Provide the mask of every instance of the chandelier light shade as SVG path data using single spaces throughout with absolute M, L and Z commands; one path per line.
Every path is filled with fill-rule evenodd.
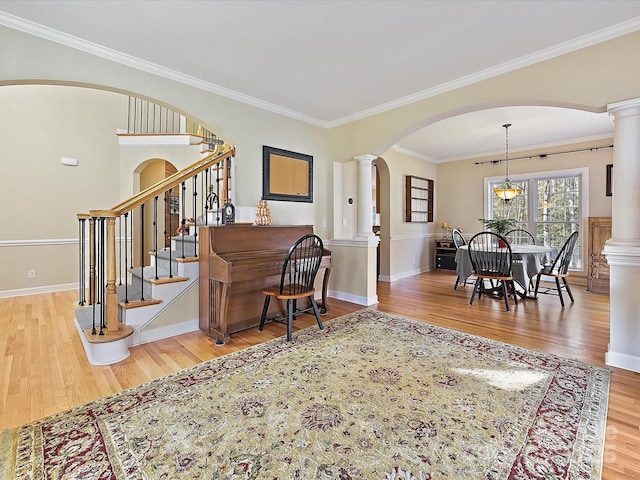
M 505 159 L 506 169 L 504 182 L 493 190 L 496 196 L 500 198 L 504 201 L 510 201 L 518 195 L 522 193 L 522 189 L 517 187 L 512 186 L 511 181 L 509 178 L 509 169 L 508 165 L 509 157 L 508 130 L 511 124 L 504 124 L 506 141 L 505 142 L 506 145 L 505 150 Z

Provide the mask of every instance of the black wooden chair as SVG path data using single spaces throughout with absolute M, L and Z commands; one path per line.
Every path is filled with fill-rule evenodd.
M 504 235 L 510 245 L 534 245 L 536 244 L 534 236 L 529 231 L 522 229 L 512 229 Z M 514 269 L 522 268 L 522 258 L 514 258 L 512 261 L 512 270 Z M 527 293 L 534 288 L 533 282 L 531 278 L 527 285 L 523 285 L 523 287 Z
M 484 280 L 488 280 L 499 289 L 504 299 L 506 310 L 510 311 L 508 297 L 512 292 L 514 301 L 517 306 L 517 296 L 515 292 L 515 286 L 511 271 L 512 253 L 511 248 L 506 239 L 500 235 L 493 232 L 483 231 L 473 236 L 468 243 L 468 250 L 470 259 L 476 279 L 470 301 L 472 305 L 475 297 L 485 293 Z
M 569 275 L 568 270 L 571 262 L 573 251 L 577 241 L 578 236 L 578 232 L 574 231 L 565 242 L 556 259 L 551 263 L 545 264 L 537 275 L 534 296 L 537 297 L 541 278 L 543 275 L 555 278 L 555 288 L 551 287 L 543 287 L 545 291 L 539 292 L 546 294 L 556 294 L 560 297 L 561 307 L 565 306 L 562 290 L 566 289 L 572 303 L 574 303 L 574 299 L 567 278 Z M 562 278 L 563 285 L 559 282 Z
M 457 250 L 460 246 L 468 244 L 462 234 L 461 230 L 457 229 L 452 229 L 452 237 L 454 245 Z M 465 286 L 468 278 L 462 279 L 458 276 L 456 279 L 454 286 L 455 291 L 460 282 Z
M 513 229 L 504 235 L 508 242 L 512 245 L 535 245 L 535 238 L 531 233 L 526 230 L 522 229 Z
M 312 309 L 320 329 L 324 328 L 314 296 L 315 292 L 314 283 L 321 261 L 323 252 L 323 242 L 319 237 L 313 234 L 308 234 L 299 239 L 290 248 L 283 266 L 279 285 L 274 286 L 264 289 L 265 301 L 258 330 L 262 331 L 266 320 L 281 322 L 283 318 L 275 318 L 267 319 L 268 308 L 272 297 L 286 301 L 287 341 L 291 341 L 293 319 L 298 315 Z M 297 310 L 297 299 L 308 298 L 311 305 L 311 309 Z

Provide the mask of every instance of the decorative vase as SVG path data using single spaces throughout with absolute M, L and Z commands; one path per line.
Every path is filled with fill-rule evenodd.
M 271 213 L 266 200 L 260 200 L 257 205 L 256 209 L 256 213 L 255 224 L 258 225 L 271 225 L 272 221 Z

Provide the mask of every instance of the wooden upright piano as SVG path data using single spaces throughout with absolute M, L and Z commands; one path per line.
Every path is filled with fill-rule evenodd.
M 263 288 L 279 284 L 282 268 L 289 249 L 300 237 L 313 232 L 313 225 L 279 226 L 225 225 L 220 226 L 199 227 L 199 328 L 210 336 L 216 337 L 216 344 L 225 344 L 230 340 L 230 334 L 259 325 L 264 301 Z M 325 249 L 320 267 L 324 272 L 322 283 L 322 302 L 319 306 L 321 313 L 327 313 L 327 291 L 331 265 L 331 252 Z M 272 300 L 269 311 L 270 316 L 284 311 L 285 306 Z

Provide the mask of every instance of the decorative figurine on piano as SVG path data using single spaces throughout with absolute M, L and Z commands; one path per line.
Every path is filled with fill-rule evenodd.
M 227 225 L 231 225 L 235 224 L 235 208 L 233 204 L 228 200 L 222 207 L 223 212 L 222 213 L 222 220 L 223 224 Z
M 269 225 L 272 223 L 272 219 L 270 209 L 266 200 L 263 199 L 258 202 L 256 209 L 256 213 L 255 224 L 258 225 Z

